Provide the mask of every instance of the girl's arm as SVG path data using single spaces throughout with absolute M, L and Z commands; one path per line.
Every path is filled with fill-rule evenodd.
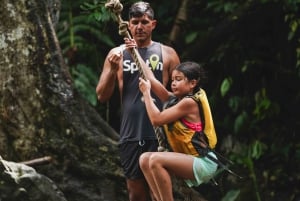
M 156 79 L 153 73 L 150 68 L 149 68 L 141 57 L 139 53 L 136 50 L 136 55 L 141 64 L 142 71 L 144 74 L 146 79 L 150 81 L 151 83 L 151 88 L 155 95 L 159 97 L 159 99 L 163 102 L 167 101 L 169 97 L 171 94 L 172 93 L 168 91 L 160 81 Z M 131 48 L 136 48 L 136 44 L 134 40 L 135 39 L 132 39 L 124 38 L 125 43 L 126 47 L 129 51 L 132 54 Z M 134 56 L 133 54 L 132 56 Z
M 184 98 L 181 100 L 175 105 L 162 111 L 160 111 L 154 103 L 150 93 L 151 89 L 151 85 L 149 80 L 145 80 L 141 78 L 140 77 L 140 81 L 139 85 L 140 89 L 143 94 L 146 108 L 149 118 L 153 126 L 160 126 L 168 123 L 173 122 L 184 117 L 187 120 L 193 122 L 198 122 L 200 121 L 199 116 L 198 106 L 196 102 L 191 98 Z

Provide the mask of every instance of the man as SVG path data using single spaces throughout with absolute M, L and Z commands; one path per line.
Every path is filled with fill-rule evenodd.
M 148 187 L 139 166 L 139 156 L 144 152 L 153 151 L 157 151 L 158 143 L 152 126 L 149 120 L 143 101 L 141 100 L 142 96 L 138 86 L 140 74 L 136 65 L 129 52 L 120 46 L 112 49 L 108 54 L 104 62 L 103 70 L 100 77 L 96 90 L 99 102 L 105 102 L 110 98 L 114 90 L 117 80 L 122 104 L 120 134 L 119 147 L 121 164 L 125 174 L 128 192 L 130 201 L 146 201 L 149 197 L 149 192 Z M 167 86 L 172 71 L 176 65 L 180 63 L 179 57 L 174 49 L 168 46 L 152 41 L 152 32 L 155 28 L 157 22 L 154 18 L 154 12 L 148 3 L 142 1 L 132 4 L 129 10 L 129 21 L 128 28 L 133 38 L 136 42 L 139 53 L 147 65 L 151 68 L 157 79 Z M 158 98 L 156 103 L 161 109 L 162 105 Z

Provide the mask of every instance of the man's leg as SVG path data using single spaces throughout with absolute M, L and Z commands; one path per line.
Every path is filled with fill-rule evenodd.
M 120 144 L 119 148 L 120 154 L 121 164 L 125 174 L 128 192 L 130 201 L 146 201 L 150 200 L 150 196 L 151 194 L 148 186 L 141 170 L 139 166 L 139 159 L 140 155 L 144 152 L 150 151 L 157 150 L 157 141 L 153 140 L 148 141 L 144 141 L 141 146 L 141 143 L 137 141 L 133 142 L 127 142 Z M 152 201 L 156 201 L 153 198 Z
M 149 188 L 148 190 L 147 184 L 146 184 L 144 179 L 128 179 L 126 180 L 127 184 L 127 187 L 129 196 L 129 200 L 132 201 L 149 201 L 150 199 L 149 192 Z

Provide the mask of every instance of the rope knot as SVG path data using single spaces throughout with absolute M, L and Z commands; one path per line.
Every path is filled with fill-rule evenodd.
M 123 5 L 118 1 L 120 0 L 112 0 L 108 1 L 105 5 L 105 7 L 112 11 L 112 12 L 116 14 L 120 14 L 123 9 Z

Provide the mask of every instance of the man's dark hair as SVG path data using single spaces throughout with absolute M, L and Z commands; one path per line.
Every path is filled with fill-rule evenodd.
M 154 12 L 149 3 L 142 1 L 140 1 L 135 3 L 130 7 L 129 12 L 129 19 L 131 19 L 133 17 L 142 17 L 143 15 L 147 15 L 150 19 L 154 19 Z

